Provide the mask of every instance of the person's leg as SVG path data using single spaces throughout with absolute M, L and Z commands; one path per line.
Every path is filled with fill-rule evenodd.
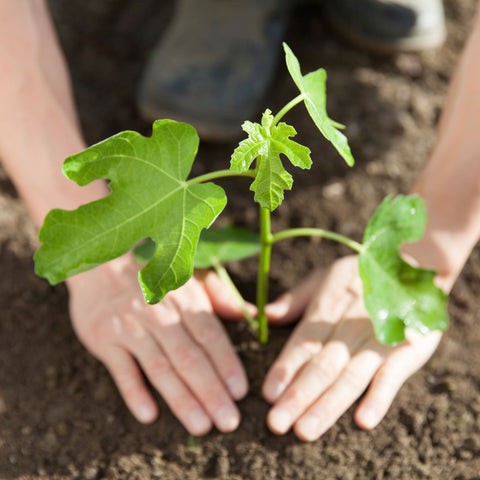
M 190 123 L 196 128 L 203 140 L 227 140 L 240 134 L 241 123 L 256 114 L 262 97 L 271 80 L 280 51 L 280 45 L 286 24 L 286 8 L 292 0 L 178 0 L 175 13 L 169 28 L 156 47 L 146 68 L 138 90 L 138 106 L 144 119 L 170 118 Z
M 446 35 L 445 21 L 442 0 L 318 0 L 325 8 L 326 19 L 339 34 L 359 48 L 379 53 L 390 53 L 410 51 L 417 51 L 439 47 L 444 42 Z

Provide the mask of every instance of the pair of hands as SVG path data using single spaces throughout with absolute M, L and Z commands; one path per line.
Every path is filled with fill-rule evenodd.
M 158 408 L 144 380 L 142 371 L 187 430 L 194 435 L 204 435 L 215 425 L 222 432 L 235 431 L 241 420 L 235 401 L 245 396 L 248 390 L 247 377 L 240 361 L 217 315 L 229 319 L 241 318 L 241 313 L 229 291 L 215 274 L 209 273 L 200 279 L 194 277 L 180 289 L 169 293 L 161 303 L 153 306 L 146 305 L 140 295 L 137 279 L 138 264 L 128 255 L 67 280 L 70 293 L 70 312 L 77 335 L 91 353 L 105 364 L 131 412 L 142 424 L 154 421 L 158 413 Z M 315 441 L 369 388 L 355 412 L 355 421 L 361 428 L 374 428 L 382 419 L 403 382 L 427 361 L 440 341 L 441 333 L 433 332 L 425 336 L 409 330 L 406 342 L 396 347 L 388 347 L 376 341 L 371 323 L 363 306 L 355 256 L 336 261 L 329 269 L 315 272 L 309 279 L 268 306 L 266 312 L 271 323 L 283 324 L 303 317 L 267 374 L 263 386 L 263 397 L 273 405 L 267 416 L 268 428 L 280 435 L 292 428 L 301 440 Z

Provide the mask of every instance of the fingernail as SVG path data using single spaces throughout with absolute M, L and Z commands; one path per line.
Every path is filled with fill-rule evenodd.
M 238 400 L 242 398 L 246 395 L 248 386 L 244 378 L 236 375 L 229 377 L 226 381 L 226 385 L 230 393 L 234 399 Z
M 374 428 L 377 424 L 378 423 L 377 416 L 374 410 L 373 410 L 369 408 L 364 408 L 359 414 L 363 428 L 370 429 Z
M 308 416 L 303 418 L 298 421 L 296 431 L 307 441 L 313 441 L 317 439 L 323 433 L 321 430 L 321 426 L 319 418 L 315 416 Z
M 291 415 L 289 411 L 282 408 L 272 410 L 269 416 L 269 422 L 273 430 L 277 433 L 282 434 L 288 431 L 292 424 L 293 420 Z
M 271 380 L 268 384 L 265 389 L 265 396 L 268 401 L 273 402 L 277 400 L 282 394 L 286 388 L 286 384 L 284 382 L 277 380 Z
M 194 433 L 199 434 L 203 434 L 207 432 L 211 427 L 211 422 L 209 418 L 203 411 L 199 410 L 194 410 L 189 416 L 190 430 Z
M 152 422 L 155 418 L 155 413 L 156 415 L 155 409 L 153 408 L 148 404 L 145 404 L 141 405 L 136 409 L 135 414 L 138 420 L 143 423 L 148 423 Z
M 230 432 L 234 430 L 238 427 L 240 421 L 240 417 L 238 411 L 233 407 L 229 405 L 225 405 L 218 410 L 215 416 L 215 423 L 218 429 L 223 432 Z
M 278 317 L 284 316 L 287 312 L 287 305 L 283 303 L 274 303 L 267 305 L 265 308 L 265 313 L 267 316 Z

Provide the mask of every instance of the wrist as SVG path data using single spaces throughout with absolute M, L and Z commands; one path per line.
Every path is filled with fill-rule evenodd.
M 460 205 L 455 201 L 459 196 L 452 192 L 437 195 L 434 188 L 419 190 L 424 196 L 427 212 L 427 225 L 423 236 L 419 241 L 404 245 L 401 252 L 413 259 L 421 267 L 435 270 L 437 272 L 436 283 L 447 292 L 451 289 L 476 243 L 480 233 L 480 210 L 476 208 L 470 208 L 466 204 Z M 473 198 L 470 206 L 474 205 Z
M 137 278 L 138 272 L 140 266 L 136 261 L 132 252 L 127 253 L 106 263 L 97 266 L 91 269 L 68 278 L 65 281 L 70 294 L 74 291 L 86 290 L 88 289 L 97 290 L 99 289 L 108 290 L 112 287 L 112 282 L 117 283 L 121 282 L 123 278 Z M 131 283 L 128 281 L 128 288 L 131 288 Z
M 411 264 L 422 268 L 431 269 L 436 271 L 435 283 L 446 292 L 450 291 L 464 264 L 466 259 L 463 255 L 459 255 L 459 250 L 448 246 L 449 242 L 432 233 L 423 237 L 420 241 L 402 246 L 401 251 L 403 257 Z

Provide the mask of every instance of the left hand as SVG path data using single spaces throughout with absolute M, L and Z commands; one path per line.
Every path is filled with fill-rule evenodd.
M 171 410 L 192 435 L 204 435 L 215 425 L 221 432 L 230 432 L 236 429 L 240 421 L 240 413 L 234 402 L 247 394 L 248 384 L 245 372 L 223 326 L 215 314 L 231 318 L 241 317 L 241 312 L 219 278 L 210 271 L 201 278 L 192 277 L 185 285 L 170 293 L 157 305 L 148 305 L 144 303 L 137 280 L 138 265 L 130 253 L 67 280 L 70 296 L 70 313 L 75 332 L 86 348 L 106 366 L 131 412 L 142 423 L 151 423 L 158 416 L 158 406 L 145 379 L 160 393 Z
M 294 320 L 303 314 L 303 318 L 294 331 L 277 359 L 268 372 L 263 387 L 263 394 L 266 400 L 273 404 L 267 418 L 268 427 L 275 433 L 284 434 L 292 427 L 299 438 L 306 441 L 314 441 L 329 429 L 337 420 L 361 395 L 370 386 L 355 412 L 355 421 L 363 429 L 373 429 L 383 418 L 402 384 L 431 357 L 441 338 L 441 332 L 435 331 L 424 335 L 412 330 L 406 331 L 407 340 L 395 347 L 386 346 L 376 340 L 371 322 L 363 305 L 360 279 L 358 275 L 357 257 L 351 256 L 337 261 L 328 270 L 315 272 L 309 279 L 267 307 L 266 313 L 272 323 L 286 323 Z

